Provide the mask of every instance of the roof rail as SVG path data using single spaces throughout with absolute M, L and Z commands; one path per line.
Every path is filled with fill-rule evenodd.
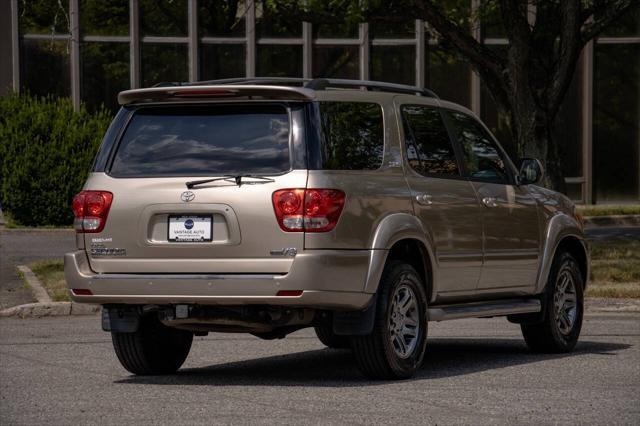
M 233 78 L 203 81 L 188 83 L 158 83 L 153 87 L 184 86 L 207 85 L 236 85 L 238 84 L 298 86 L 313 90 L 325 90 L 331 88 L 356 89 L 364 89 L 372 91 L 377 91 L 395 93 L 403 93 L 431 97 L 439 99 L 436 93 L 428 89 L 422 89 L 415 86 L 375 81 L 342 79 L 320 78 L 315 79 L 276 77 L 253 77 L 251 78 Z
M 397 93 L 403 93 L 439 98 L 434 92 L 428 89 L 422 89 L 414 86 L 391 83 L 375 81 L 339 79 L 328 79 L 319 78 L 310 81 L 303 87 L 314 90 L 324 90 L 327 88 L 363 88 L 367 90 Z

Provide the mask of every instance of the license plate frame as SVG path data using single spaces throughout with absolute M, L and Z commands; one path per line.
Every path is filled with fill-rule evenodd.
M 167 222 L 167 241 L 171 243 L 204 243 L 213 241 L 213 215 L 191 214 L 174 214 L 168 215 Z M 187 221 L 192 220 L 192 227 L 188 227 Z M 192 232 L 203 232 L 202 237 L 198 237 L 198 234 Z M 176 234 L 176 231 L 181 231 L 182 235 Z

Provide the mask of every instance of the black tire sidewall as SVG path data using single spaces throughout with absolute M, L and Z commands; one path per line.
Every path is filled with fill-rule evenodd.
M 428 328 L 427 297 L 420 277 L 413 267 L 407 264 L 399 262 L 393 262 L 385 268 L 383 275 L 382 286 L 380 290 L 377 311 L 377 330 L 382 343 L 389 366 L 397 377 L 410 377 L 421 365 L 425 356 Z M 401 279 L 406 273 L 408 279 L 404 284 L 409 286 L 418 300 L 418 305 L 420 321 L 419 326 L 419 340 L 413 353 L 410 357 L 403 359 L 396 354 L 390 340 L 388 325 L 389 317 L 391 313 L 391 298 L 395 290 L 401 283 Z
M 546 313 L 546 319 L 548 330 L 551 334 L 554 341 L 561 352 L 570 351 L 576 344 L 580 334 L 583 319 L 584 307 L 584 297 L 583 299 L 584 286 L 582 276 L 576 261 L 569 253 L 562 253 L 557 258 L 552 267 L 552 272 L 545 297 Z M 568 270 L 571 274 L 574 281 L 576 296 L 576 301 L 577 313 L 575 322 L 571 332 L 567 335 L 562 334 L 555 319 L 554 294 L 558 285 L 558 277 L 564 270 Z

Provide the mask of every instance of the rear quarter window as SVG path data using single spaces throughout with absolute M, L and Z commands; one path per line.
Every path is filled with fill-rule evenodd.
M 262 105 L 258 106 L 236 105 L 207 106 L 151 107 L 135 111 L 117 147 L 109 173 L 115 177 L 213 176 L 229 174 L 276 174 L 285 172 L 291 169 L 289 134 L 289 113 L 283 105 Z
M 328 170 L 371 170 L 378 169 L 382 163 L 384 147 L 383 117 L 380 105 L 373 103 L 349 102 L 319 102 L 321 139 L 321 168 Z

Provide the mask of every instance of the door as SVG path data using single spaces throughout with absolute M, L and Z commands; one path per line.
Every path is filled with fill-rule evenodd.
M 303 249 L 304 232 L 283 232 L 277 222 L 272 202 L 273 191 L 285 188 L 306 188 L 307 171 L 296 165 L 293 150 L 303 142 L 296 140 L 301 132 L 290 132 L 291 122 L 302 127 L 301 112 L 284 104 L 253 104 L 149 106 L 135 109 L 117 145 L 105 173 L 93 173 L 84 189 L 112 192 L 113 200 L 102 232 L 84 234 L 91 267 L 94 271 L 104 273 L 287 273 L 294 258 L 282 254 L 285 249 Z
M 411 192 L 415 212 L 422 222 L 433 243 L 437 263 L 434 273 L 434 289 L 439 296 L 469 293 L 474 293 L 479 280 L 482 263 L 482 228 L 476 219 L 482 211 L 471 183 L 461 175 L 458 159 L 437 106 L 417 105 L 402 105 L 399 107 L 403 124 L 405 148 L 407 163 L 407 179 Z
M 526 187 L 515 185 L 515 170 L 507 156 L 488 131 L 474 118 L 461 112 L 447 110 L 445 114 L 462 151 L 464 172 L 473 186 L 482 205 L 482 224 L 484 235 L 484 258 L 482 272 L 478 287 L 482 291 L 520 289 L 534 287 L 537 275 L 540 250 L 540 234 L 537 204 Z

